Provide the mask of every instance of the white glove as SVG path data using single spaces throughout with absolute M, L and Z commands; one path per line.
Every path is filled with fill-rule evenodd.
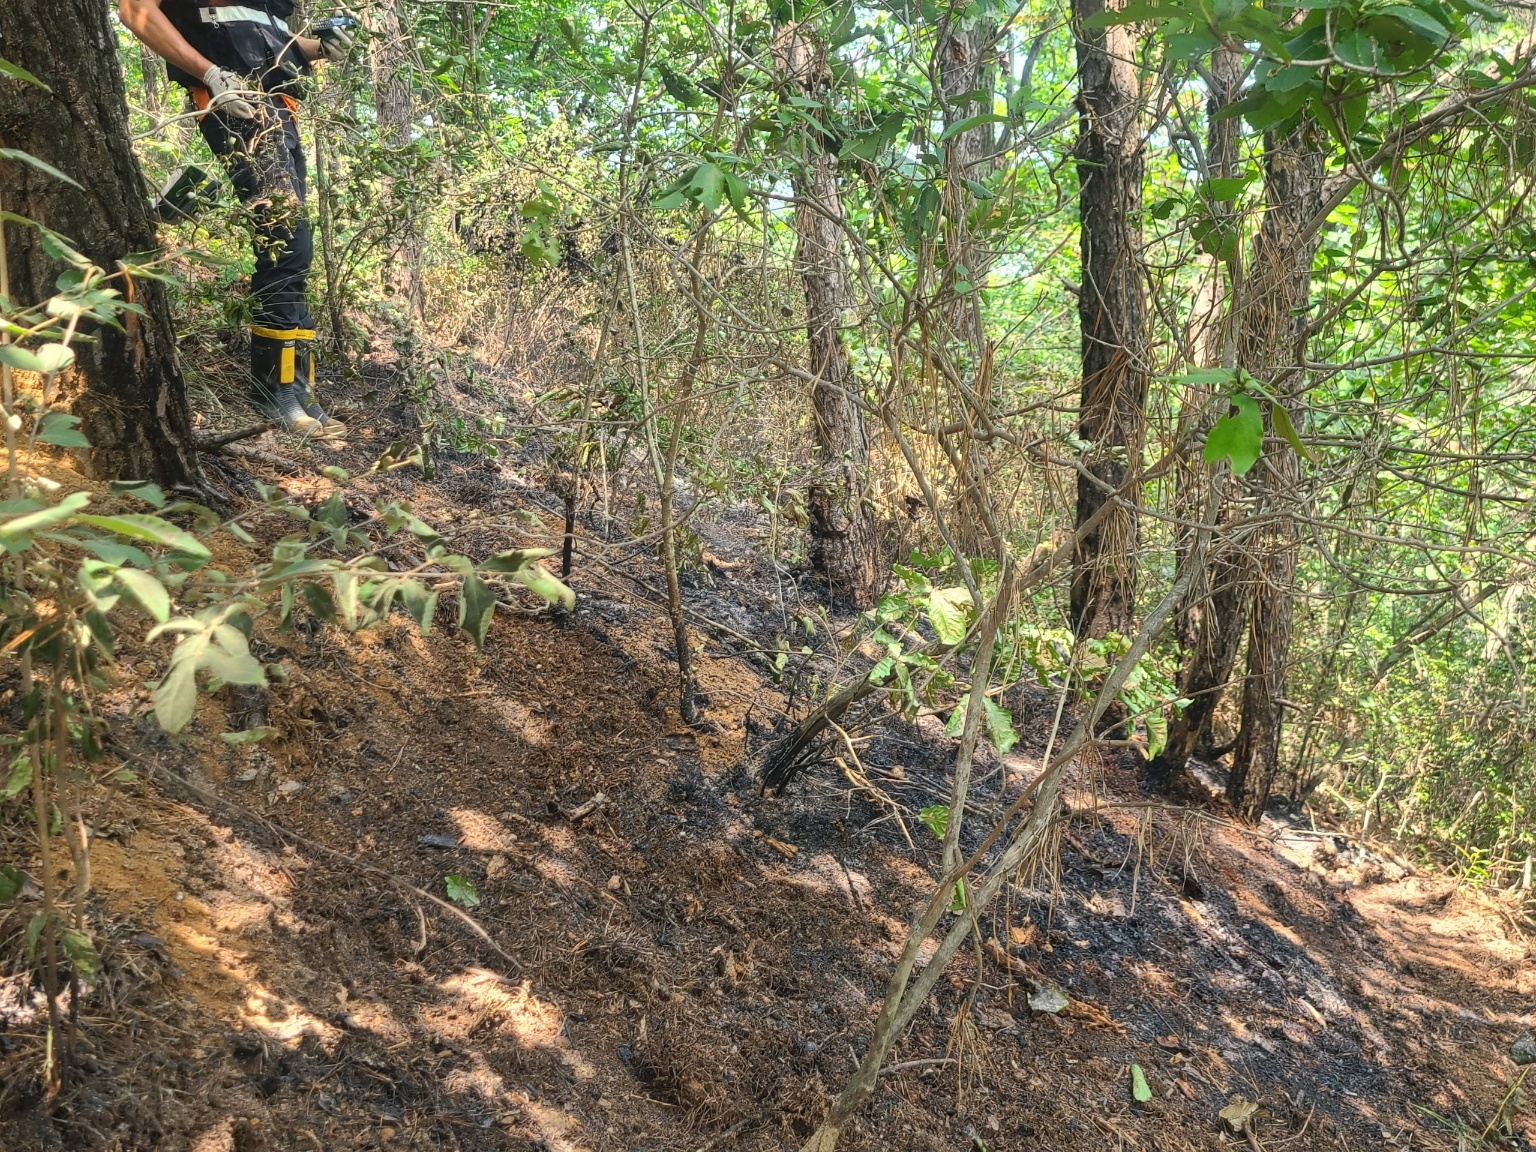
M 322 28 L 317 36 L 325 61 L 332 63 L 341 63 L 345 61 L 350 51 L 355 46 L 355 39 L 345 30 L 338 27 Z
M 255 120 L 257 115 L 256 109 L 243 95 L 252 91 L 250 81 L 235 72 L 213 65 L 204 74 L 201 81 L 210 93 L 210 109 L 216 109 L 228 116 L 238 119 Z

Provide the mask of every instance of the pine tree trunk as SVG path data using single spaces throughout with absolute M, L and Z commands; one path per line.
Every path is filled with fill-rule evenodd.
M 982 322 L 981 295 L 994 255 L 972 230 L 971 215 L 978 201 L 971 184 L 982 181 L 992 169 L 996 152 L 993 125 L 985 122 L 955 134 L 944 143 L 946 177 L 943 190 L 941 286 L 948 292 L 937 312 L 944 320 L 935 341 L 970 385 L 970 396 L 951 395 L 952 418 L 944 422 L 967 429 L 991 420 L 993 360 Z M 992 113 L 996 79 L 996 21 L 985 17 L 962 21 L 963 10 L 954 9 L 945 17 L 937 36 L 933 61 L 939 77 L 946 130 L 981 113 Z M 985 440 L 964 433 L 940 433 L 939 440 L 954 472 L 954 506 L 949 516 L 954 543 L 970 556 L 1001 556 L 1006 529 L 1000 524 L 990 492 L 992 473 Z
M 1077 146 L 1082 274 L 1079 302 L 1082 376 L 1078 435 L 1089 444 L 1081 460 L 1089 476 L 1078 476 L 1077 525 L 1087 522 L 1108 498 L 1100 484 L 1120 490 L 1139 468 L 1145 431 L 1147 332 L 1140 227 L 1142 204 L 1143 156 L 1135 36 L 1131 28 L 1086 29 L 1082 22 L 1120 4 L 1103 0 L 1072 0 L 1078 53 L 1080 130 Z M 1078 636 L 1103 637 L 1110 632 L 1131 635 L 1137 582 L 1138 518 L 1135 509 L 1139 484 L 1121 491 L 1126 503 L 1109 514 L 1080 543 L 1074 560 L 1070 620 Z
M 1192 702 L 1170 722 L 1167 744 L 1157 761 L 1160 771 L 1170 778 L 1182 773 L 1188 759 L 1209 739 L 1210 724 L 1235 662 L 1246 621 L 1249 568 L 1246 556 L 1231 552 L 1213 556 L 1205 573 L 1196 573 L 1191 593 L 1175 617 L 1174 631 L 1186 661 L 1181 677 L 1181 694 Z M 1240 244 L 1228 260 L 1212 256 L 1205 289 L 1196 303 L 1192 349 L 1196 363 L 1203 367 L 1237 367 L 1237 302 L 1243 274 Z M 1219 498 L 1209 482 L 1209 470 L 1200 458 L 1200 446 L 1210 425 L 1208 389 L 1190 385 L 1180 411 L 1206 423 L 1179 431 L 1189 444 L 1176 473 L 1176 563 L 1180 571 L 1189 560 L 1194 531 L 1186 526 L 1204 520 L 1204 501 Z M 1214 83 L 1207 100 L 1206 170 L 1211 178 L 1231 178 L 1239 172 L 1240 119 L 1220 115 L 1238 97 L 1243 76 L 1241 55 L 1220 47 L 1212 53 L 1210 72 Z M 1236 229 L 1238 225 L 1231 201 L 1213 204 L 1214 215 Z M 1217 519 L 1222 528 L 1231 527 L 1232 510 L 1223 508 Z
M 872 607 L 879 595 L 878 542 L 873 514 L 865 497 L 869 467 L 869 438 L 863 411 L 856 400 L 859 388 L 840 330 L 844 309 L 849 306 L 848 272 L 843 241 L 843 212 L 835 156 L 808 133 L 804 143 L 804 154 L 793 181 L 796 196 L 797 268 L 804 284 L 809 368 L 815 379 L 812 390 L 820 473 L 807 492 L 811 564 L 833 603 L 862 609 Z M 794 90 L 808 97 L 823 96 L 831 80 L 824 49 L 803 25 L 787 25 L 779 31 L 775 47 L 780 66 Z
M 1274 435 L 1272 426 L 1267 429 L 1265 457 L 1256 470 L 1260 512 L 1272 524 L 1260 542 L 1238 737 L 1227 788 L 1228 799 L 1247 819 L 1258 820 L 1277 775 L 1294 610 L 1294 588 L 1300 537 L 1292 512 L 1301 480 L 1300 459 L 1287 441 Z M 1323 161 L 1313 124 L 1306 118 L 1287 135 L 1266 135 L 1264 221 L 1256 242 L 1251 279 L 1247 289 L 1245 337 L 1253 354 L 1253 375 L 1269 384 L 1280 401 L 1298 415 L 1306 377 L 1302 367 L 1316 237 L 1306 227 L 1322 206 Z
M 963 280 L 978 289 L 984 282 L 992 257 L 971 232 L 967 218 L 976 201 L 966 181 L 980 181 L 991 171 L 994 157 L 993 124 L 986 123 L 967 129 L 945 142 L 946 180 L 945 184 L 944 241 L 948 261 L 964 269 Z M 993 112 L 992 95 L 995 86 L 994 43 L 997 34 L 994 20 L 981 19 L 965 29 L 955 22 L 941 29 L 935 56 L 945 105 L 946 127 L 978 114 Z M 968 346 L 973 364 L 980 364 L 984 346 L 979 290 L 958 295 L 948 313 L 950 334 Z M 979 103 L 965 98 L 979 92 L 987 94 Z
M 124 84 L 106 6 L 97 0 L 7 0 L 0 4 L 0 56 L 27 67 L 52 91 L 0 77 L 0 144 L 27 152 L 68 174 L 84 187 L 79 189 L 15 160 L 0 160 L 0 209 L 26 217 L 68 237 L 77 249 L 110 274 L 128 254 L 153 250 L 159 245 L 148 211 L 143 177 L 130 148 Z M 77 362 L 63 380 L 64 396 L 92 445 L 83 463 L 90 477 L 151 479 L 163 484 L 189 484 L 199 477 L 183 380 L 178 366 L 174 333 L 163 286 L 144 279 L 113 284 L 144 312 L 123 317 L 123 330 L 93 323 L 85 333 L 94 340 L 76 345 Z M 4 222 L 10 292 L 18 305 L 33 305 L 52 297 L 63 266 L 44 251 L 35 228 Z
M 414 105 L 410 79 L 411 40 L 404 32 L 396 0 L 386 0 L 372 13 L 373 33 L 369 43 L 375 111 L 381 145 L 391 153 L 399 153 L 410 147 Z M 395 242 L 385 270 L 386 287 L 404 300 L 411 315 L 420 318 L 424 314 L 423 245 L 418 216 L 409 198 L 412 182 L 386 176 L 383 185 Z

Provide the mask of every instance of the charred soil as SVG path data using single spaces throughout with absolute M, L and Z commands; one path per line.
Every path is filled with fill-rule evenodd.
M 910 914 L 937 874 L 937 842 L 911 814 L 941 792 L 952 752 L 935 720 L 911 725 L 871 712 L 857 732 L 858 759 L 819 765 L 784 799 L 758 799 L 750 764 L 791 687 L 764 657 L 801 604 L 756 544 L 765 530 L 754 511 L 718 507 L 694 517 L 706 554 L 687 579 L 706 717 L 695 729 L 677 721 L 670 628 L 655 599 L 662 582 L 647 548 L 605 544 L 585 513 L 572 614 L 498 612 L 483 655 L 452 629 L 450 604 L 426 637 L 404 620 L 356 635 L 323 625 L 258 633 L 261 658 L 289 669 L 286 685 L 205 696 L 190 736 L 159 735 L 131 678 L 105 701 L 116 758 L 138 778 L 100 796 L 93 824 L 93 915 L 105 970 L 79 997 L 73 1075 L 56 1098 L 43 1098 L 39 993 L 22 955 L 28 895 L 0 916 L 8 977 L 0 986 L 0 1143 L 11 1149 L 254 1151 L 260 1149 L 783 1150 L 806 1138 L 862 1051 Z M 1504 1053 L 1529 1022 L 1535 979 L 1518 917 L 1493 900 L 1296 828 L 1250 829 L 1148 800 L 1131 765 L 1080 763 L 1060 826 L 1059 866 L 1022 880 L 957 960 L 898 1048 L 873 1102 L 845 1138 L 848 1149 L 1449 1148 L 1486 1130 L 1512 1148 L 1530 1136 L 1523 1115 L 1497 1115 L 1517 1072 Z M 434 480 L 412 468 L 366 473 L 391 442 L 415 434 L 404 405 L 377 407 L 340 450 L 265 446 L 300 466 L 289 476 L 256 459 L 227 459 L 224 478 L 239 487 L 246 469 L 316 501 L 330 490 L 323 463 L 349 469 L 348 503 L 404 494 L 467 555 L 559 538 L 561 501 L 538 481 L 546 465 L 537 439 L 500 459 L 440 457 Z M 981 811 L 1037 772 L 1052 708 L 1016 710 L 1023 744 L 982 766 Z M 472 884 L 480 904 L 466 910 L 492 943 L 439 903 L 450 875 Z M 1055 984 L 1071 1001 L 1062 1012 L 1031 1011 L 1028 982 Z M 1217 1113 L 1240 1098 L 1259 1106 L 1245 1135 L 1227 1131 Z M 32 845 L 18 821 L 4 829 L 6 857 L 26 860 Z M 218 734 L 268 726 L 277 736 L 233 746 Z M 1131 1065 L 1143 1071 L 1152 1099 L 1133 1099 Z M 388 391 L 388 367 L 374 366 L 372 387 Z M 842 658 L 824 636 L 820 659 Z

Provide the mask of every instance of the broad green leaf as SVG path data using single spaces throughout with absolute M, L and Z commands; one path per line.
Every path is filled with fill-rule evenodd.
M 54 411 L 46 414 L 38 424 L 37 439 L 41 442 L 63 447 L 90 447 L 90 440 L 77 428 L 82 419 L 75 415 Z
M 11 761 L 4 786 L 0 788 L 0 800 L 11 800 L 32 784 L 33 766 L 30 754 L 23 752 Z
M 195 710 L 197 691 L 195 666 L 189 660 L 174 663 L 152 692 L 152 699 L 157 721 L 166 732 L 178 733 L 190 722 Z
M 556 554 L 560 550 L 552 548 L 528 549 L 505 551 L 494 555 L 478 566 L 478 570 L 487 573 L 512 574 L 518 572 L 534 561 Z
M 1250 171 L 1241 176 L 1224 178 L 1213 178 L 1201 182 L 1197 189 L 1197 193 L 1214 201 L 1231 201 L 1242 193 L 1245 187 L 1257 177 L 1257 171 Z
M 973 129 L 984 125 L 998 123 L 1007 123 L 1008 117 L 995 113 L 983 113 L 964 118 L 947 126 L 940 137 L 942 143 Z
M 1296 451 L 1300 456 L 1314 463 L 1315 459 L 1303 444 L 1287 410 L 1280 404 L 1271 402 L 1271 418 L 1275 429 Z
M 76 976 L 84 980 L 90 980 L 100 972 L 101 963 L 99 955 L 90 937 L 80 930 L 65 927 L 61 933 L 59 940 L 62 950 L 69 961 Z
M 951 811 L 946 805 L 936 804 L 924 808 L 918 812 L 918 818 L 932 833 L 936 838 L 942 840 L 946 834 Z
M 542 566 L 534 563 L 520 569 L 512 575 L 512 579 L 530 589 L 551 604 L 559 604 L 568 611 L 574 608 L 576 597 L 574 591 Z
M 165 623 L 169 619 L 170 603 L 168 593 L 160 581 L 150 573 L 132 568 L 123 567 L 114 572 L 114 578 L 124 591 L 159 623 Z
M 25 883 L 25 875 L 13 865 L 7 864 L 0 867 L 0 903 L 9 903 L 18 895 Z
M 438 592 L 428 589 L 421 581 L 409 579 L 402 582 L 399 592 L 400 600 L 424 637 L 429 634 L 438 599 Z
M 78 182 L 52 165 L 29 153 L 13 148 L 0 147 L 0 159 L 9 159 L 24 163 L 48 175 L 64 182 L 74 187 L 84 189 Z
M 1005 755 L 1018 743 L 1019 737 L 1013 726 L 1010 712 L 998 705 L 989 697 L 983 697 L 984 711 L 989 737 L 999 755 Z
M 90 502 L 88 493 L 76 492 L 67 496 L 57 505 L 10 519 L 0 524 L 0 543 L 10 549 L 16 544 L 16 551 L 26 546 L 32 534 L 57 524 L 75 515 Z M 90 518 L 80 517 L 84 521 Z
M 1130 1066 L 1133 1099 L 1139 1103 L 1148 1103 L 1152 1098 L 1152 1092 L 1141 1067 L 1137 1063 Z
M 464 579 L 460 594 L 459 609 L 459 626 L 470 635 L 477 649 L 482 648 L 496 603 L 495 595 L 489 586 L 477 576 L 472 575 Z
M 1225 458 L 1230 461 L 1233 471 L 1238 475 L 1244 475 L 1253 467 L 1262 451 L 1263 433 L 1263 421 L 1257 402 L 1249 396 L 1239 394 L 1231 397 L 1231 405 L 1237 409 L 1236 413 L 1223 416 L 1208 434 L 1203 456 L 1206 462 L 1215 463 Z
M 335 623 L 337 618 L 336 606 L 329 590 L 319 583 L 307 582 L 301 585 L 301 593 L 312 614 L 326 623 Z
M 223 647 L 210 645 L 203 658 L 203 665 L 211 675 L 228 684 L 262 686 L 266 684 L 264 668 L 248 651 L 231 651 Z
M 165 506 L 166 498 L 162 489 L 157 485 L 148 481 L 124 481 L 120 480 L 111 482 L 110 488 L 113 493 L 131 495 L 158 509 Z
M 161 545 L 179 554 L 197 560 L 200 564 L 212 558 L 209 550 L 191 534 L 158 517 L 141 514 L 124 514 L 112 517 L 89 515 L 79 517 L 80 522 L 120 535 Z
M 967 623 L 973 604 L 965 588 L 935 589 L 930 595 L 928 602 L 928 614 L 930 622 L 940 643 L 947 645 L 959 644 L 964 639 L 967 629 Z
M 350 631 L 357 629 L 360 604 L 359 597 L 359 583 L 357 573 L 349 571 L 338 571 L 332 576 L 337 612 L 344 627 Z
M 455 874 L 445 876 L 445 887 L 449 899 L 467 908 L 472 909 L 480 905 L 481 899 L 477 889 L 471 882 L 462 876 Z
M 0 57 L 0 75 L 21 81 L 34 86 L 45 92 L 51 93 L 52 89 L 29 71 Z
M 61 343 L 50 343 L 39 346 L 35 351 L 35 355 L 41 366 L 40 370 L 46 374 L 54 374 L 69 368 L 75 362 L 75 355 L 72 349 Z
M 1450 36 L 1450 30 L 1438 20 L 1418 8 L 1405 4 L 1388 4 L 1376 12 L 1380 15 L 1391 17 L 1406 25 L 1423 38 L 1438 45 L 1446 42 Z

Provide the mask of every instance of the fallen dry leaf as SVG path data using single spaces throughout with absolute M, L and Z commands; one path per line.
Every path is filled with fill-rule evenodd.
M 795 846 L 765 835 L 763 839 L 765 843 L 785 857 L 786 861 L 792 859 L 798 854 L 799 849 Z

